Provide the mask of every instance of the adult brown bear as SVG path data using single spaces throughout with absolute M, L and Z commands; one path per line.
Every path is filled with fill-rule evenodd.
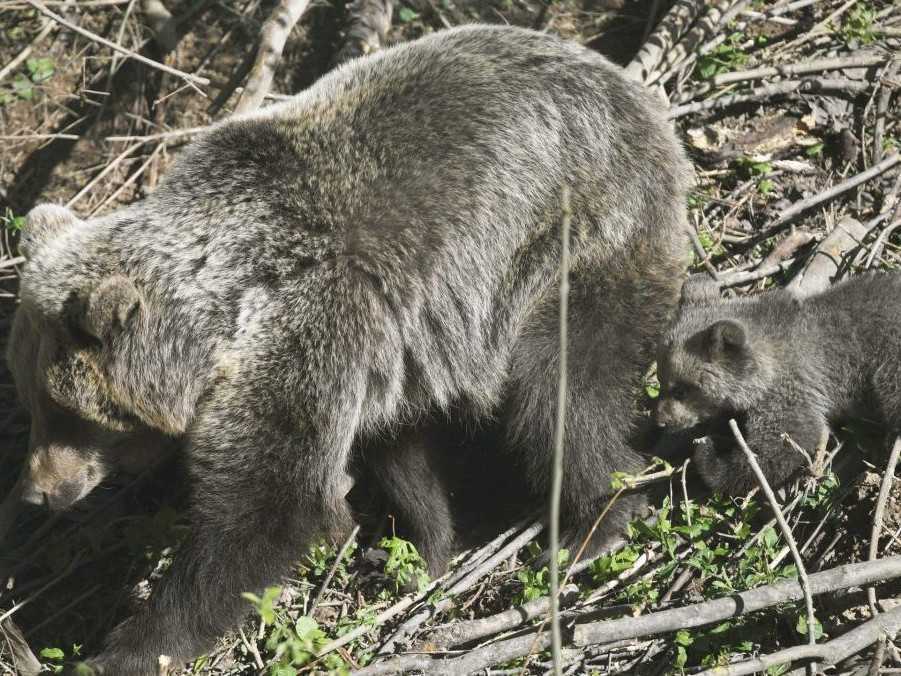
M 95 486 L 125 440 L 181 438 L 192 475 L 192 534 L 142 611 L 116 628 L 92 667 L 117 676 L 156 674 L 160 654 L 178 661 L 200 654 L 246 610 L 240 594 L 278 580 L 312 537 L 342 533 L 348 526 L 349 463 L 354 444 L 434 411 L 466 410 L 476 417 L 496 417 L 506 431 L 508 449 L 522 460 L 538 497 L 546 492 L 558 375 L 558 274 L 563 191 L 569 188 L 573 230 L 569 336 L 570 362 L 564 495 L 565 525 L 572 534 L 584 532 L 608 497 L 611 470 L 636 470 L 643 458 L 628 445 L 638 381 L 677 297 L 687 253 L 684 206 L 691 170 L 657 100 L 597 54 L 554 37 L 520 29 L 475 26 L 450 30 L 349 63 L 288 102 L 218 124 L 186 150 L 157 191 L 142 202 L 85 223 L 62 207 L 40 206 L 28 215 L 22 243 L 27 259 L 10 351 L 17 386 L 34 419 L 30 468 L 52 466 L 60 457 L 83 469 L 51 487 L 31 484 L 25 492 L 62 508 Z M 427 505 L 445 499 L 433 480 L 423 501 L 414 489 L 396 495 L 431 534 L 451 531 L 448 515 Z M 419 543 L 434 562 L 447 538 Z M 615 529 L 628 513 L 628 505 L 608 524 Z

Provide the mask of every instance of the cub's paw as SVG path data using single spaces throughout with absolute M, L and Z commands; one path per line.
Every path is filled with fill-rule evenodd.
M 710 435 L 693 440 L 694 450 L 692 456 L 692 463 L 707 486 L 713 491 L 732 496 L 743 496 L 757 484 L 751 468 L 733 439 L 724 435 Z

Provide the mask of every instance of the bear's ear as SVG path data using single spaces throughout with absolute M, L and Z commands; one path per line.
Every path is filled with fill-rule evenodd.
M 32 258 L 42 246 L 56 237 L 66 230 L 81 223 L 80 219 L 66 207 L 52 204 L 42 204 L 30 210 L 26 216 L 24 225 L 21 232 L 20 249 L 27 258 Z
M 681 291 L 680 305 L 712 303 L 720 299 L 720 287 L 718 282 L 712 279 L 705 273 L 698 273 L 688 277 L 683 284 Z
M 104 343 L 118 332 L 128 327 L 135 319 L 141 308 L 141 300 L 139 292 L 132 281 L 123 275 L 112 275 L 99 283 L 90 293 L 86 301 L 80 304 L 78 322 L 83 331 Z
M 747 332 L 745 327 L 741 322 L 729 319 L 717 321 L 708 328 L 705 333 L 706 343 L 709 355 L 714 358 L 741 353 L 747 348 Z

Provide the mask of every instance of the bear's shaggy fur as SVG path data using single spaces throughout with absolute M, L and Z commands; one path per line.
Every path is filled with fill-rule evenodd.
M 769 481 L 778 486 L 791 478 L 803 466 L 804 458 L 788 440 L 813 453 L 831 424 L 855 417 L 879 422 L 893 438 L 901 427 L 901 274 L 883 273 L 853 277 L 815 295 L 803 298 L 780 288 L 751 297 L 723 299 L 710 287 L 694 285 L 662 343 L 657 367 L 661 385 L 656 419 L 670 431 L 694 430 L 711 438 L 697 446 L 693 462 L 711 489 L 742 496 L 756 484 L 754 473 L 723 423 L 731 417 L 737 418 Z
M 58 498 L 59 505 L 78 497 L 116 457 L 103 448 L 130 434 L 181 439 L 192 477 L 192 535 L 142 611 L 115 629 L 93 667 L 116 676 L 155 674 L 161 653 L 177 662 L 201 653 L 246 610 L 240 595 L 277 580 L 313 537 L 343 535 L 350 520 L 347 504 L 353 445 L 442 410 L 465 411 L 470 420 L 496 419 L 543 503 L 549 475 L 558 375 L 558 274 L 563 191 L 570 189 L 573 226 L 569 340 L 570 360 L 564 492 L 565 524 L 572 533 L 584 532 L 610 494 L 610 472 L 643 467 L 642 456 L 630 447 L 635 395 L 659 332 L 675 305 L 687 258 L 685 200 L 692 173 L 659 102 L 596 53 L 553 37 L 515 28 L 467 27 L 444 32 L 351 62 L 290 101 L 220 123 L 186 149 L 155 194 L 134 205 L 85 223 L 61 207 L 39 206 L 28 217 L 23 245 L 27 258 L 11 354 L 13 373 L 42 433 L 33 436 L 32 454 L 62 449 L 99 458 L 94 474 Z M 439 478 L 430 470 L 421 441 L 413 439 L 383 468 L 403 489 L 394 492 L 431 562 L 446 554 L 452 526 Z M 607 522 L 619 528 L 628 510 Z

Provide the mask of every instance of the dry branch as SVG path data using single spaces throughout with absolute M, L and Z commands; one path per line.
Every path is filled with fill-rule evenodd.
M 808 644 L 812 647 L 816 647 L 816 623 L 811 589 L 805 566 L 791 529 L 786 520 L 780 505 L 773 491 L 754 454 L 747 444 L 735 420 L 730 418 L 729 426 L 736 441 L 742 451 L 756 478 L 759 486 L 767 499 L 774 514 L 776 520 L 790 550 L 798 572 L 798 579 L 804 595 L 807 616 Z M 816 674 L 817 670 L 814 663 L 810 668 L 810 674 Z
M 19 676 L 36 676 L 42 669 L 40 662 L 31 650 L 21 631 L 11 620 L 0 621 L 0 634 L 6 643 L 11 655 L 15 673 Z
M 581 647 L 600 644 L 607 645 L 620 641 L 706 625 L 783 603 L 797 601 L 804 597 L 797 580 L 787 580 L 738 594 L 698 604 L 637 617 L 629 616 L 617 619 L 576 625 L 574 633 L 574 645 Z M 399 673 L 415 670 L 430 674 L 459 674 L 476 672 L 499 663 L 521 658 L 533 650 L 546 650 L 550 644 L 550 636 L 531 632 L 474 649 L 461 657 L 453 659 L 442 659 L 425 655 L 402 655 L 370 666 L 358 673 L 362 676 Z M 901 555 L 870 562 L 845 565 L 810 576 L 811 592 L 816 595 L 856 586 L 871 584 L 901 577 Z
M 827 71 L 876 66 L 886 63 L 890 57 L 883 54 L 866 54 L 856 56 L 819 59 L 801 63 L 779 64 L 775 66 L 728 72 L 719 74 L 713 77 L 706 83 L 678 97 L 676 102 L 681 104 L 708 93 L 715 88 L 740 82 L 761 80 L 773 77 L 786 77 Z
M 901 436 L 894 442 L 881 484 L 877 500 L 868 552 L 868 561 L 877 559 L 879 538 L 882 530 L 885 507 L 895 479 L 895 472 L 901 452 Z M 877 603 L 875 588 L 871 586 L 867 589 L 868 600 L 873 617 L 878 614 Z
M 235 109 L 235 113 L 245 113 L 258 108 L 271 88 L 277 66 L 281 59 L 285 44 L 291 32 L 309 5 L 309 0 L 280 0 L 278 6 L 264 24 L 261 33 L 261 39 L 254 64 L 250 72 L 245 88 Z
M 625 68 L 626 76 L 641 82 L 646 82 L 657 67 L 666 53 L 688 30 L 703 10 L 705 3 L 699 0 L 679 0 L 664 17 L 629 65 Z
M 393 0 L 354 0 L 347 6 L 348 16 L 348 24 L 343 45 L 336 55 L 334 61 L 336 65 L 343 63 L 351 59 L 378 51 L 384 43 L 391 24 L 393 8 Z
M 844 93 L 859 94 L 864 92 L 872 86 L 870 82 L 847 79 L 808 78 L 801 80 L 793 80 L 781 82 L 751 90 L 751 92 L 726 95 L 721 97 L 675 107 L 670 110 L 669 118 L 674 119 L 690 114 L 701 112 L 721 109 L 741 104 L 759 102 L 776 97 L 796 93 Z
M 839 222 L 836 226 L 820 243 L 802 271 L 785 287 L 800 296 L 810 296 L 825 290 L 842 267 L 848 252 L 858 247 L 867 233 L 867 229 L 856 219 L 848 217 Z
M 896 152 L 870 168 L 820 193 L 797 203 L 785 211 L 769 226 L 755 237 L 755 241 L 761 241 L 774 235 L 789 225 L 803 213 L 832 199 L 886 172 L 901 162 L 901 154 Z
M 560 507 L 562 488 L 567 383 L 568 329 L 569 265 L 570 230 L 571 216 L 569 187 L 565 187 L 561 196 L 563 215 L 561 226 L 561 245 L 559 293 L 560 302 L 559 323 L 558 390 L 549 511 L 549 536 L 550 616 L 552 640 L 552 654 L 555 676 L 562 676 L 562 640 L 559 621 L 559 555 Z
M 574 644 L 581 646 L 608 643 L 629 638 L 636 638 L 707 625 L 783 603 L 803 600 L 803 592 L 797 580 L 787 580 L 737 594 L 689 606 L 666 610 L 637 617 L 628 617 L 579 625 L 575 627 Z M 901 555 L 870 562 L 849 564 L 811 575 L 809 579 L 812 594 L 817 595 L 851 587 L 878 583 L 901 576 Z
M 172 51 L 176 48 L 178 40 L 176 30 L 177 21 L 160 0 L 142 0 L 142 9 L 152 32 L 157 43 L 166 53 Z
M 425 642 L 443 647 L 454 647 L 516 628 L 532 619 L 546 615 L 550 607 L 550 597 L 541 597 L 518 607 L 509 609 L 488 617 L 453 623 L 437 628 L 425 637 Z M 575 600 L 579 588 L 575 585 L 567 585 L 560 590 L 560 598 L 563 603 Z
M 62 26 L 88 39 L 125 55 L 150 67 L 175 76 L 193 85 L 207 85 L 211 82 L 206 78 L 187 73 L 148 58 L 121 46 L 74 24 L 49 9 L 39 0 L 25 0 L 29 4 L 46 16 Z
M 719 667 L 703 672 L 697 676 L 744 676 L 766 671 L 771 667 L 802 660 L 816 660 L 827 666 L 833 665 L 863 650 L 884 637 L 893 638 L 901 628 L 901 605 L 854 628 L 841 636 L 826 643 L 814 646 L 808 645 L 794 647 L 761 657 L 725 667 Z

